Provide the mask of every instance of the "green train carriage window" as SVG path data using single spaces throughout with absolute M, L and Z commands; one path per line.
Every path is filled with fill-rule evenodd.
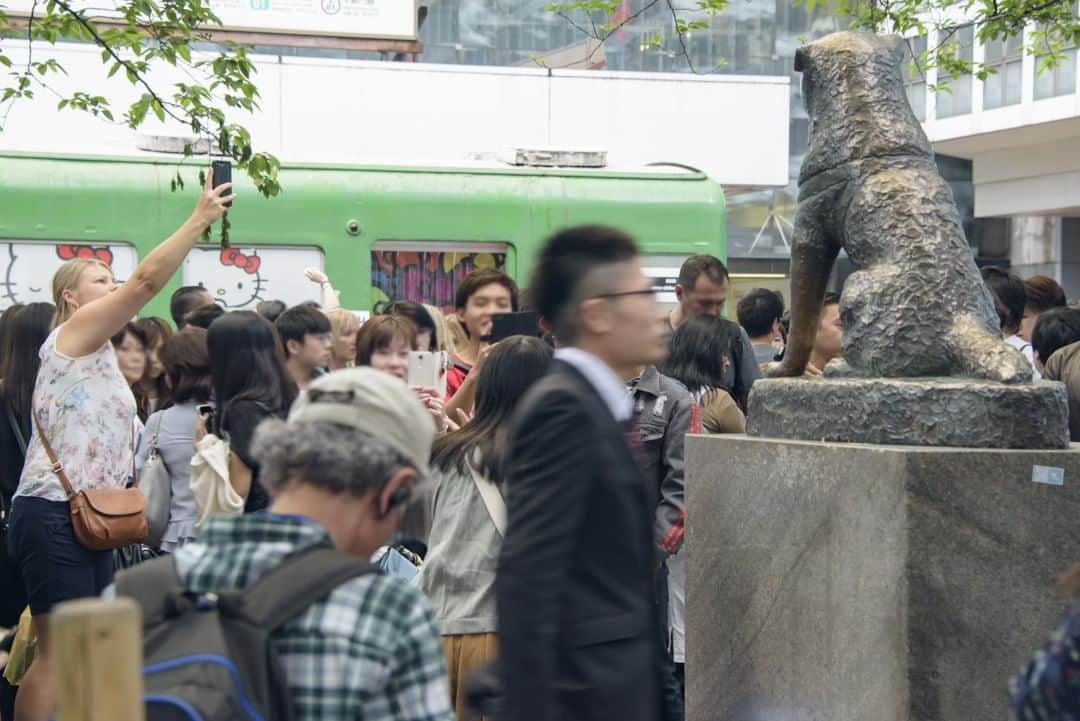
M 308 301 L 321 302 L 321 291 L 319 286 L 309 281 L 302 271 L 309 267 L 324 269 L 324 253 L 319 247 L 237 246 L 223 249 L 219 246 L 200 246 L 193 249 L 185 260 L 182 269 L 183 285 L 200 285 L 208 289 L 215 300 L 227 310 L 253 309 L 262 300 L 281 300 L 289 307 Z M 342 284 L 345 279 L 331 279 Z
M 138 262 L 136 248 L 124 243 L 101 241 L 90 243 L 55 241 L 35 241 L 11 239 L 0 239 L 0 260 L 4 271 L 0 278 L 0 311 L 14 304 L 25 304 L 37 302 L 52 302 L 52 276 L 62 263 L 75 258 L 90 258 L 100 260 L 111 267 L 117 281 L 122 284 L 132 273 Z
M 507 243 L 416 241 L 378 241 L 374 245 L 371 255 L 372 301 L 374 308 L 381 302 L 403 300 L 410 300 L 434 305 L 445 313 L 453 312 L 455 290 L 465 275 L 477 268 L 491 268 L 505 270 L 507 258 Z

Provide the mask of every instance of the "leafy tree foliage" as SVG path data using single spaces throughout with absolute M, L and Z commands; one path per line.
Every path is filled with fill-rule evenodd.
M 944 80 L 936 89 L 947 90 L 948 78 L 971 74 L 984 80 L 997 69 L 975 61 L 962 45 L 957 32 L 970 24 L 979 43 L 1022 37 L 1025 51 L 1038 59 L 1038 72 L 1052 68 L 1066 58 L 1066 50 L 1080 44 L 1080 26 L 1076 0 L 792 0 L 810 10 L 827 6 L 830 11 L 850 22 L 851 27 L 882 33 L 895 33 L 908 38 L 933 35 L 937 41 L 911 58 L 921 72 L 933 67 Z M 635 20 L 647 13 L 665 12 L 670 15 L 675 37 L 691 69 L 698 73 L 687 50 L 690 33 L 709 29 L 712 22 L 727 9 L 730 0 L 634 0 L 629 6 L 621 0 L 576 0 L 550 3 L 546 9 L 559 15 L 589 36 L 604 41 L 617 32 L 633 32 Z M 663 50 L 664 38 L 657 33 L 641 37 L 642 47 Z
M 198 53 L 195 48 L 212 40 L 207 31 L 222 24 L 206 0 L 124 0 L 96 3 L 109 6 L 89 8 L 70 0 L 36 0 L 28 18 L 5 14 L 0 4 L 0 72 L 7 72 L 7 79 L 0 79 L 0 133 L 12 103 L 46 92 L 56 95 L 58 111 L 84 112 L 137 130 L 151 114 L 163 123 L 168 117 L 191 129 L 192 137 L 207 140 L 213 153 L 230 157 L 238 168 L 245 170 L 259 192 L 268 197 L 279 194 L 279 161 L 273 155 L 253 149 L 248 129 L 226 118 L 226 108 L 258 112 L 260 95 L 255 81 L 256 69 L 245 47 L 232 43 L 209 45 L 217 51 Z M 107 76 L 138 88 L 138 98 L 124 108 L 116 107 L 110 97 L 80 89 L 65 95 L 55 91 L 51 79 L 68 71 L 48 51 L 62 41 L 91 43 L 98 47 Z M 177 67 L 188 80 L 162 88 L 151 81 L 154 69 L 164 66 Z M 15 38 L 29 42 L 28 62 L 15 64 L 3 45 Z M 185 183 L 179 171 L 172 181 L 174 191 Z M 184 146 L 185 155 L 194 154 L 192 143 Z

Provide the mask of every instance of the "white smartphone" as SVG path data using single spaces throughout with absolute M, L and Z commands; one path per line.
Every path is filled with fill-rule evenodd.
M 448 354 L 444 351 L 429 352 L 425 351 L 411 351 L 409 355 L 407 383 L 411 386 L 417 386 L 437 389 L 441 397 L 445 397 L 447 388 Z

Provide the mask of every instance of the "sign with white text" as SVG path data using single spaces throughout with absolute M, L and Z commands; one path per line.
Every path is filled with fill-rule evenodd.
M 209 0 L 209 5 L 222 22 L 221 30 L 320 36 L 415 40 L 417 36 L 416 0 Z M 84 9 L 95 19 L 108 20 L 118 18 L 118 13 L 109 10 L 123 4 L 110 0 L 76 0 L 69 4 L 76 10 Z M 5 11 L 12 16 L 29 16 L 35 4 L 35 0 L 7 0 Z M 36 12 L 44 13 L 44 3 L 38 2 Z

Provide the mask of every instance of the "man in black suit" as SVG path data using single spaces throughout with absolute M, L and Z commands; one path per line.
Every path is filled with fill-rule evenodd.
M 496 587 L 504 718 L 513 721 L 656 721 L 662 717 L 658 669 L 662 651 L 653 600 L 653 515 L 650 493 L 627 441 L 634 405 L 622 380 L 642 366 L 656 363 L 667 353 L 664 321 L 638 261 L 637 249 L 631 237 L 611 227 L 585 226 L 564 230 L 551 238 L 541 252 L 530 288 L 534 306 L 561 343 L 552 370 L 525 395 L 512 421 L 505 477 L 508 526 L 499 563 Z

